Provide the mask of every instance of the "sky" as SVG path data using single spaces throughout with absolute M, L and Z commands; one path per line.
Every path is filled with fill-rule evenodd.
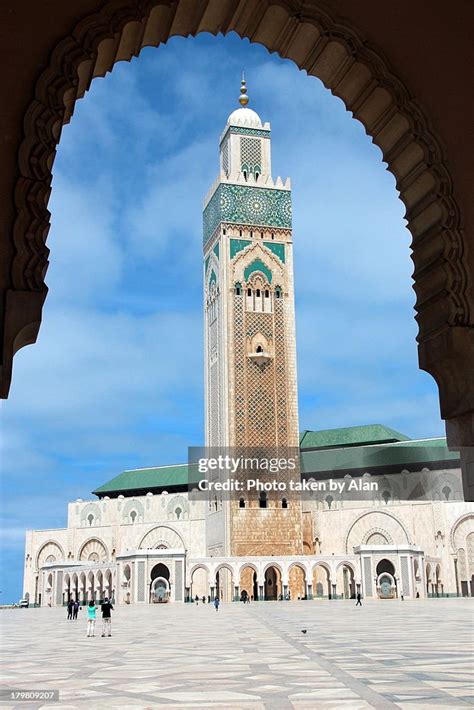
M 72 121 L 63 130 L 54 166 L 51 200 L 50 263 L 46 278 L 49 290 L 37 343 L 16 353 L 10 398 L 2 405 L 1 603 L 16 601 L 21 597 L 25 529 L 65 527 L 68 500 L 92 498 L 91 491 L 125 469 L 187 461 L 187 446 L 203 444 L 202 203 L 219 170 L 218 141 L 228 116 L 238 105 L 241 70 L 245 69 L 251 108 L 272 125 L 272 174 L 292 178 L 296 316 L 300 430 L 382 423 L 415 438 L 444 435 L 435 382 L 417 367 L 410 239 L 394 180 L 363 127 L 318 80 L 299 71 L 296 66 L 235 35 L 217 38 L 204 34 L 194 39 L 174 38 L 165 46 L 144 49 L 138 59 L 117 64 L 107 77 L 95 80 L 85 98 L 77 103 Z

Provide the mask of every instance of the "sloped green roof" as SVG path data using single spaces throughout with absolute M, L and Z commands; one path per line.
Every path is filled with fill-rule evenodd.
M 164 488 L 176 486 L 184 486 L 191 482 L 197 482 L 199 479 L 196 468 L 192 466 L 188 475 L 188 464 L 173 465 L 124 471 L 103 485 L 93 491 L 93 494 L 102 495 L 109 493 L 117 493 L 136 490 L 150 490 L 158 488 Z
M 449 451 L 445 438 L 439 437 L 428 439 L 412 440 L 403 434 L 379 424 L 318 431 L 305 431 L 300 436 L 301 462 L 301 474 L 307 478 L 313 474 L 334 473 L 387 468 L 417 470 L 424 466 L 439 462 L 452 463 L 459 461 L 459 452 Z M 92 492 L 97 496 L 142 493 L 159 489 L 164 490 L 175 487 L 184 487 L 191 483 L 196 484 L 201 478 L 197 469 L 197 465 L 179 464 L 124 471 Z
M 377 424 L 316 431 L 305 431 L 300 436 L 300 447 L 302 450 L 309 449 L 321 449 L 333 447 L 354 446 L 359 446 L 371 444 L 378 444 L 409 440 L 409 437 L 383 425 Z
M 459 460 L 459 452 L 449 450 L 445 438 L 438 438 L 416 441 L 408 440 L 386 444 L 321 449 L 301 452 L 301 473 L 307 478 L 313 473 L 333 472 L 359 470 L 381 469 L 393 466 L 401 470 L 405 468 L 413 470 L 431 463 L 455 461 Z

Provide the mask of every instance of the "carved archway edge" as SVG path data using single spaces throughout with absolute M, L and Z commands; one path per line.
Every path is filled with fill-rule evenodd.
M 46 245 L 50 215 L 47 206 L 51 187 L 52 167 L 63 124 L 71 119 L 76 99 L 83 97 L 94 78 L 110 72 L 115 62 L 137 57 L 144 46 L 158 46 L 174 35 L 194 36 L 201 32 L 225 34 L 232 31 L 294 62 L 301 69 L 319 78 L 332 93 L 340 98 L 380 148 L 406 208 L 406 216 L 412 236 L 420 367 L 431 373 L 439 385 L 442 417 L 449 418 L 474 410 L 474 373 L 468 383 L 462 376 L 463 387 L 457 384 L 453 371 L 468 371 L 469 356 L 474 359 L 473 298 L 460 212 L 453 195 L 453 186 L 440 141 L 434 136 L 423 113 L 400 80 L 392 73 L 380 52 L 370 48 L 354 27 L 335 22 L 317 0 L 302 2 L 283 0 L 112 0 L 97 13 L 86 17 L 54 48 L 48 68 L 43 71 L 36 84 L 35 95 L 24 117 L 24 138 L 18 154 L 19 174 L 15 191 L 16 220 L 14 228 L 15 255 L 12 267 L 12 288 L 7 294 L 3 396 L 7 396 L 11 374 L 11 361 L 16 350 L 36 339 L 47 289 L 44 281 L 49 251 Z

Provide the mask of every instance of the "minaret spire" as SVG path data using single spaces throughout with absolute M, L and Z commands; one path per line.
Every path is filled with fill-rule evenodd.
M 241 81 L 241 86 L 240 91 L 239 102 L 241 105 L 245 107 L 249 102 L 249 98 L 247 94 L 247 92 L 246 81 L 244 77 L 244 73 L 242 70 Z

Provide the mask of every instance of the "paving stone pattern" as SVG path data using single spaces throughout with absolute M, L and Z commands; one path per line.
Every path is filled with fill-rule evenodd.
M 1 680 L 3 688 L 28 689 L 59 689 L 59 701 L 46 704 L 0 701 L 0 708 L 104 709 L 193 708 L 259 709 L 300 708 L 345 710 L 400 708 L 408 710 L 435 708 L 466 708 L 474 704 L 473 677 L 473 600 L 467 599 L 367 602 L 359 609 L 350 601 L 274 602 L 222 604 L 217 614 L 211 605 L 170 604 L 141 607 L 118 606 L 113 614 L 111 638 L 102 638 L 99 618 L 95 638 L 86 638 L 86 610 L 80 610 L 78 621 L 67 621 L 65 608 L 0 610 L 2 671 Z

